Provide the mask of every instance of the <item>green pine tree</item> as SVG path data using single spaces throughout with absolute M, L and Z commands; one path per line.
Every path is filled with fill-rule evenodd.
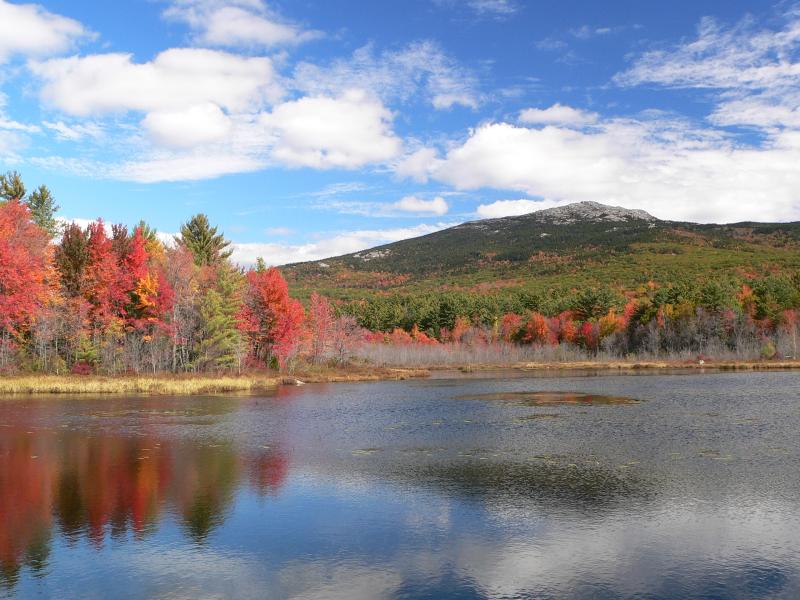
M 195 365 L 198 370 L 228 369 L 237 365 L 241 352 L 243 337 L 237 326 L 236 315 L 239 309 L 242 286 L 241 275 L 226 263 L 218 268 L 216 285 L 207 289 L 203 294 L 199 303 L 200 327 L 201 331 L 200 340 L 197 345 Z
M 16 171 L 10 171 L 4 175 L 0 175 L 0 197 L 5 201 L 16 200 L 22 202 L 26 195 L 26 189 L 20 174 Z
M 49 234 L 51 238 L 56 237 L 60 231 L 59 225 L 55 218 L 55 214 L 59 208 L 49 189 L 45 185 L 41 185 L 29 195 L 26 201 L 31 213 L 32 218 L 35 223 Z
M 228 247 L 231 243 L 225 239 L 223 234 L 217 233 L 218 227 L 211 227 L 207 217 L 203 214 L 197 214 L 181 227 L 180 236 L 175 240 L 189 249 L 194 257 L 195 263 L 199 266 L 220 264 L 231 255 L 232 251 Z

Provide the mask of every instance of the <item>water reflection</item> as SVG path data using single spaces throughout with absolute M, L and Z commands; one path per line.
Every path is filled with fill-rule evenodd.
M 0 404 L 0 596 L 47 597 L 408 598 L 800 598 L 800 462 L 800 401 L 795 374 L 623 377 L 425 381 L 285 388 L 273 396 L 247 397 L 5 401 Z M 555 407 L 525 402 L 524 395 L 542 388 L 577 405 Z M 585 396 L 642 399 L 634 404 L 580 402 Z
M 200 444 L 153 436 L 88 435 L 84 432 L 30 431 L 6 426 L 0 436 L 0 579 L 7 586 L 14 586 L 22 566 L 27 565 L 33 573 L 41 573 L 47 565 L 54 529 L 73 545 L 83 538 L 99 549 L 109 540 L 123 540 L 131 533 L 135 539 L 143 539 L 155 530 L 164 513 L 174 513 L 189 539 L 202 544 L 211 531 L 221 523 L 224 513 L 230 508 L 236 488 L 245 484 L 261 495 L 275 494 L 285 480 L 288 470 L 288 459 L 278 448 L 271 448 L 248 452 L 239 451 L 230 443 Z

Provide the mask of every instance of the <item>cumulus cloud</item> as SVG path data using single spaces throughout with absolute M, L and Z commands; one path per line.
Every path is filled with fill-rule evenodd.
M 590 112 L 557 103 L 545 109 L 527 108 L 520 112 L 519 119 L 522 123 L 538 125 L 555 125 L 574 126 L 579 127 L 593 124 L 597 121 L 598 117 L 597 113 Z
M 171 110 L 149 113 L 141 123 L 157 143 L 168 146 L 181 147 L 191 147 L 224 139 L 229 133 L 232 127 L 231 119 L 215 104 L 211 102 L 192 106 L 182 110 Z
M 480 102 L 477 79 L 453 59 L 446 55 L 436 43 L 427 41 L 413 43 L 398 51 L 386 51 L 377 55 L 371 45 L 358 49 L 349 59 L 338 59 L 326 66 L 303 62 L 295 69 L 293 84 L 297 89 L 310 94 L 336 94 L 350 88 L 364 89 L 381 98 L 386 102 L 394 100 L 405 102 L 422 93 L 430 104 L 439 109 L 447 109 L 457 105 L 476 108 Z
M 294 245 L 275 243 L 234 243 L 232 260 L 244 265 L 254 264 L 259 256 L 272 266 L 306 261 L 314 261 L 360 251 L 380 245 L 431 233 L 453 226 L 455 223 L 438 223 L 436 224 L 423 224 L 411 227 L 371 230 L 359 230 L 339 233 L 304 244 Z
M 42 125 L 59 140 L 76 142 L 91 140 L 108 143 L 105 164 L 79 157 L 39 156 L 32 161 L 77 173 L 147 182 L 201 179 L 277 166 L 354 169 L 395 159 L 404 146 L 393 130 L 394 113 L 386 107 L 391 100 L 403 102 L 420 93 L 432 106 L 442 109 L 456 105 L 477 106 L 474 78 L 432 42 L 419 42 L 397 51 L 374 54 L 370 47 L 360 49 L 350 60 L 342 59 L 321 67 L 302 62 L 290 78 L 280 76 L 271 58 L 208 48 L 173 48 L 162 51 L 150 60 L 136 61 L 132 54 L 114 52 L 28 61 L 43 106 L 62 113 Z M 311 34 L 281 20 L 260 0 L 173 0 L 164 15 L 187 22 L 196 34 L 196 41 L 211 46 L 271 45 L 298 41 Z M 248 26 L 223 29 L 241 18 Z
M 149 183 L 153 182 L 207 179 L 229 174 L 260 170 L 271 166 L 308 167 L 318 169 L 342 168 L 351 169 L 391 159 L 401 151 L 402 143 L 392 131 L 392 114 L 379 100 L 355 89 L 337 97 L 305 97 L 275 105 L 272 110 L 238 113 L 227 112 L 211 101 L 182 108 L 148 111 L 141 123 L 152 145 L 143 145 L 134 138 L 128 144 L 128 157 L 91 164 L 83 160 L 61 160 L 57 157 L 38 158 L 37 163 L 78 173 Z M 56 124 L 53 128 L 69 135 L 76 132 Z
M 443 215 L 447 213 L 449 209 L 447 202 L 440 195 L 430 200 L 421 199 L 415 196 L 407 196 L 392 205 L 394 209 L 404 212 L 422 214 Z
M 432 148 L 422 148 L 412 152 L 401 159 L 395 167 L 395 171 L 398 176 L 411 178 L 419 182 L 427 182 L 431 171 L 439 160 L 437 151 Z
M 399 153 L 402 143 L 391 131 L 392 114 L 380 101 L 359 90 L 351 90 L 338 97 L 315 96 L 302 98 L 279 105 L 269 114 L 262 115 L 264 124 L 275 131 L 278 139 L 272 153 L 274 159 L 290 166 L 300 166 L 318 168 L 355 168 L 370 163 L 391 159 Z
M 148 63 L 134 63 L 131 54 L 113 53 L 55 59 L 31 63 L 31 70 L 42 82 L 41 97 L 47 104 L 73 115 L 85 116 L 112 112 L 141 111 L 146 112 L 183 110 L 190 106 L 212 103 L 226 110 L 239 111 L 257 108 L 281 96 L 282 90 L 277 82 L 271 59 L 264 57 L 247 57 L 208 49 L 183 48 L 165 50 Z
M 268 162 L 266 152 L 277 136 L 261 122 L 261 115 L 284 95 L 270 58 L 248 57 L 215 50 L 185 48 L 165 50 L 149 62 L 137 63 L 128 54 L 100 54 L 34 62 L 29 66 L 42 83 L 40 94 L 45 103 L 70 115 L 94 119 L 111 115 L 122 120 L 111 126 L 117 137 L 115 150 L 119 164 L 101 165 L 95 173 L 105 173 L 109 176 L 146 182 L 187 179 L 199 179 L 263 168 Z M 46 125 L 64 139 L 78 139 L 92 133 L 97 123 L 64 124 L 58 121 Z M 141 130 L 130 119 L 141 119 Z M 140 139 L 139 131 L 146 133 L 146 139 Z M 105 160 L 112 163 L 114 154 Z
M 424 172 L 415 173 L 464 189 L 491 188 L 513 190 L 559 202 L 591 200 L 645 210 L 660 217 L 702 221 L 783 220 L 800 218 L 800 172 L 796 167 L 800 158 L 800 133 L 786 132 L 773 138 L 763 146 L 743 146 L 712 131 L 693 129 L 684 122 L 664 121 L 610 120 L 587 132 L 557 127 L 534 129 L 503 123 L 490 123 L 477 128 L 466 141 L 453 147 L 442 157 L 429 162 Z
M 267 47 L 300 43 L 320 36 L 319 32 L 307 31 L 282 19 L 267 8 L 264 2 L 257 0 L 174 0 L 164 13 L 165 17 L 184 22 L 194 31 L 198 43 L 212 46 L 233 47 Z
M 78 21 L 49 12 L 39 5 L 33 4 L 13 4 L 4 0 L 0 0 L 0 63 L 5 62 L 15 55 L 38 57 L 56 54 L 71 49 L 77 41 L 94 36 Z

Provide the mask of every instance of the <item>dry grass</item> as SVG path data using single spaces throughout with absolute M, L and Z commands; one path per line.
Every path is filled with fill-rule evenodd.
M 366 365 L 350 365 L 343 368 L 317 367 L 309 366 L 297 371 L 296 378 L 307 383 L 346 382 L 394 380 L 402 380 L 428 377 L 430 374 L 429 370 L 421 368 L 408 368 L 378 367 Z
M 423 368 L 403 368 L 360 366 L 352 366 L 345 368 L 309 367 L 291 376 L 254 375 L 236 376 L 176 376 L 146 377 L 124 376 L 111 377 L 91 376 L 18 375 L 0 376 L 0 395 L 49 394 L 121 394 L 144 395 L 197 395 L 256 391 L 300 383 L 352 382 L 422 378 L 430 375 L 429 369 L 453 369 L 454 365 L 434 365 Z M 532 362 L 471 364 L 461 365 L 460 369 L 466 372 L 503 368 L 507 369 L 564 371 L 573 370 L 621 370 L 699 369 L 737 371 L 800 369 L 800 360 L 710 361 L 700 364 L 696 361 L 615 361 L 605 360 L 583 361 L 577 360 L 560 362 Z
M 290 376 L 280 376 L 268 373 L 237 376 L 163 376 L 147 377 L 125 376 L 65 376 L 43 375 L 18 375 L 0 376 L 0 395 L 47 394 L 120 394 L 143 395 L 179 395 L 183 396 L 256 391 L 275 388 L 279 385 L 295 385 L 301 383 L 346 382 L 388 380 L 399 380 L 429 376 L 429 371 L 421 369 L 394 368 L 359 366 L 345 368 L 309 367 Z
M 27 375 L 25 376 L 8 376 L 0 377 L 0 394 L 135 394 L 158 395 L 193 395 L 252 391 L 277 387 L 280 379 L 269 377 L 226 376 L 180 377 L 145 377 L 123 376 L 116 377 Z

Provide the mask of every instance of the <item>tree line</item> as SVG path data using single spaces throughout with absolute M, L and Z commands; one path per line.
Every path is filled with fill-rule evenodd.
M 84 227 L 71 223 L 60 226 L 54 215 L 58 207 L 46 186 L 28 194 L 18 173 L 10 173 L 0 178 L 0 371 L 22 370 L 63 373 L 209 372 L 263 366 L 288 369 L 301 356 L 310 361 L 346 360 L 360 331 L 350 315 L 338 316 L 326 298 L 314 295 L 307 310 L 290 296 L 286 282 L 277 269 L 267 267 L 262 259 L 247 271 L 231 263 L 230 242 L 200 213 L 184 224 L 172 243 L 164 243 L 144 221 L 131 230 L 123 225 L 107 225 L 100 219 Z
M 28 193 L 18 172 L 0 176 L 0 373 L 20 370 L 59 373 L 131 373 L 240 371 L 260 367 L 290 369 L 300 361 L 345 363 L 365 345 L 466 347 L 508 344 L 542 347 L 573 346 L 590 355 L 601 353 L 622 357 L 634 355 L 658 356 L 715 351 L 764 356 L 797 356 L 797 331 L 800 302 L 800 272 L 742 280 L 710 278 L 705 281 L 647 282 L 635 290 L 609 287 L 495 293 L 437 292 L 390 296 L 377 294 L 367 300 L 333 303 L 315 293 L 304 306 L 292 296 L 281 272 L 260 259 L 248 270 L 232 263 L 230 242 L 200 213 L 182 225 L 178 236 L 165 242 L 143 221 L 133 228 L 96 221 L 84 227 L 56 220 L 57 205 L 46 185 Z

